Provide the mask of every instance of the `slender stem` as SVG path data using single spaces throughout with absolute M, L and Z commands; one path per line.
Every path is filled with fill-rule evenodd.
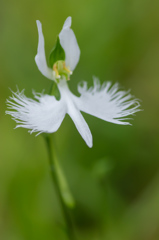
M 61 207 L 65 221 L 66 227 L 66 231 L 70 240 L 75 240 L 74 236 L 72 220 L 71 221 L 70 215 L 66 206 L 63 200 L 62 195 L 59 184 L 56 170 L 55 161 L 55 155 L 54 157 L 52 156 L 56 154 L 53 154 L 51 139 L 50 135 L 46 135 L 45 138 L 46 143 L 48 152 L 50 168 L 51 170 L 51 174 L 54 185 L 61 205 Z

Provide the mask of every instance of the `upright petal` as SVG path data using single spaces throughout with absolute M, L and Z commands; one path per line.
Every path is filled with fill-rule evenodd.
M 53 70 L 48 67 L 47 64 L 46 60 L 45 51 L 44 45 L 45 45 L 44 41 L 44 37 L 42 31 L 42 25 L 40 21 L 38 20 L 36 21 L 38 30 L 39 38 L 37 53 L 37 55 L 35 57 L 35 61 L 40 72 L 46 77 L 52 80 L 54 80 L 53 71 Z
M 129 122 L 123 121 L 128 119 L 127 116 L 132 115 L 137 112 L 140 111 L 139 106 L 140 106 L 139 102 L 135 99 L 132 99 L 132 95 L 127 92 L 119 90 L 118 84 L 113 85 L 112 87 L 110 82 L 105 83 L 101 86 L 99 80 L 95 78 L 94 81 L 94 86 L 89 89 L 87 87 L 87 83 L 85 82 L 84 81 L 83 86 L 79 85 L 78 90 L 81 95 L 79 98 L 76 97 L 75 101 L 77 105 L 80 110 L 94 116 L 109 122 L 125 125 L 131 124 Z
M 79 60 L 80 56 L 80 50 L 74 33 L 71 28 L 70 30 L 71 24 L 71 17 L 68 17 L 65 22 L 61 31 L 59 35 L 60 41 L 61 44 L 65 52 L 66 56 L 66 61 L 65 59 L 66 65 L 68 68 L 69 66 L 71 71 L 73 71 L 75 68 Z
M 26 128 L 31 130 L 30 132 L 36 132 L 43 133 L 41 132 L 50 133 L 57 131 L 61 124 L 63 120 L 66 113 L 66 105 L 62 100 L 58 101 L 56 100 L 54 96 L 45 95 L 39 94 L 34 94 L 35 100 L 28 98 L 24 95 L 23 91 L 21 92 L 18 91 L 17 93 L 13 93 L 13 95 L 7 102 L 8 107 L 9 111 L 5 112 L 13 117 L 13 119 L 19 124 L 15 127 L 21 127 Z

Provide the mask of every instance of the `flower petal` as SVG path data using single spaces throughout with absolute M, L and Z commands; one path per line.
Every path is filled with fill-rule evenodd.
M 66 112 L 66 106 L 62 99 L 59 101 L 56 100 L 54 96 L 45 95 L 39 94 L 34 94 L 35 100 L 28 98 L 24 95 L 23 91 L 21 92 L 18 91 L 17 93 L 13 93 L 13 95 L 7 102 L 8 107 L 9 111 L 5 112 L 13 117 L 13 118 L 18 124 L 15 128 L 20 127 L 27 128 L 31 130 L 31 134 L 32 132 L 36 132 L 43 133 L 41 132 L 50 133 L 57 131 L 61 124 L 65 116 Z
M 127 120 L 126 116 L 132 115 L 137 112 L 140 111 L 139 106 L 140 106 L 139 102 L 135 99 L 132 99 L 132 95 L 127 92 L 119 90 L 118 84 L 113 85 L 112 87 L 110 82 L 105 83 L 101 86 L 98 79 L 94 77 L 94 86 L 89 89 L 87 89 L 87 83 L 85 82 L 84 81 L 83 86 L 78 85 L 78 90 L 81 95 L 80 97 L 75 99 L 77 105 L 80 110 L 94 116 L 104 120 L 110 122 L 117 124 L 127 125 L 131 123 L 127 122 L 126 122 L 122 120 Z
M 65 60 L 67 68 L 68 67 L 70 67 L 70 69 L 72 72 L 75 68 L 79 60 L 80 56 L 80 50 L 74 33 L 72 29 L 70 29 L 71 25 L 71 17 L 68 17 L 65 22 L 61 31 L 59 35 L 60 41 L 61 44 L 65 52 L 66 56 L 66 60 Z
M 66 104 L 67 106 L 67 112 L 72 119 L 78 131 L 86 143 L 89 147 L 92 147 L 93 143 L 92 142 L 92 135 L 90 130 L 85 120 L 79 110 L 74 101 L 74 99 L 77 97 L 73 95 L 69 89 L 65 80 L 62 81 L 61 80 L 58 86 L 61 94 L 61 97 Z
M 46 77 L 52 80 L 55 80 L 53 74 L 53 70 L 47 66 L 46 58 L 45 53 L 44 45 L 45 45 L 44 41 L 44 37 L 42 31 L 42 25 L 40 21 L 38 20 L 36 21 L 38 30 L 39 38 L 37 53 L 37 55 L 35 57 L 35 61 L 40 72 Z
M 91 131 L 90 130 L 88 126 L 88 125 L 80 112 L 77 107 L 69 105 L 68 112 L 68 113 L 72 119 L 78 131 L 86 143 L 90 148 L 93 146 L 92 137 Z

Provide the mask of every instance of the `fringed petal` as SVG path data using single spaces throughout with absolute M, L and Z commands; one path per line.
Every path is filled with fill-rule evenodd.
M 80 97 L 75 99 L 77 105 L 80 110 L 94 116 L 104 120 L 110 122 L 117 124 L 127 125 L 131 123 L 124 121 L 128 119 L 129 118 L 124 118 L 141 110 L 139 108 L 140 105 L 138 101 L 132 97 L 132 95 L 127 92 L 120 90 L 118 84 L 116 84 L 112 86 L 111 82 L 106 82 L 101 85 L 98 79 L 94 77 L 94 86 L 88 89 L 86 81 L 82 84 L 78 85 L 78 90 L 81 95 Z
M 66 106 L 62 99 L 58 102 L 54 96 L 45 95 L 41 94 L 36 94 L 34 93 L 35 100 L 28 98 L 24 95 L 24 91 L 20 92 L 18 91 L 12 95 L 8 101 L 7 99 L 7 104 L 9 111 L 6 111 L 7 114 L 11 115 L 16 122 L 17 124 L 16 128 L 21 127 L 29 129 L 30 129 L 31 134 L 33 132 L 43 133 L 41 132 L 50 133 L 57 131 L 61 124 L 65 116 L 66 112 Z

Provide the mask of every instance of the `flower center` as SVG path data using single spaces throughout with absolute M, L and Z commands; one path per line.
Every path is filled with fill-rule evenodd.
M 60 60 L 56 62 L 53 66 L 53 70 L 55 74 L 56 81 L 59 82 L 59 81 L 62 77 L 63 76 L 67 79 L 65 80 L 70 80 L 70 75 L 72 75 L 72 71 L 69 70 L 69 67 L 66 67 L 65 62 L 66 61 Z

